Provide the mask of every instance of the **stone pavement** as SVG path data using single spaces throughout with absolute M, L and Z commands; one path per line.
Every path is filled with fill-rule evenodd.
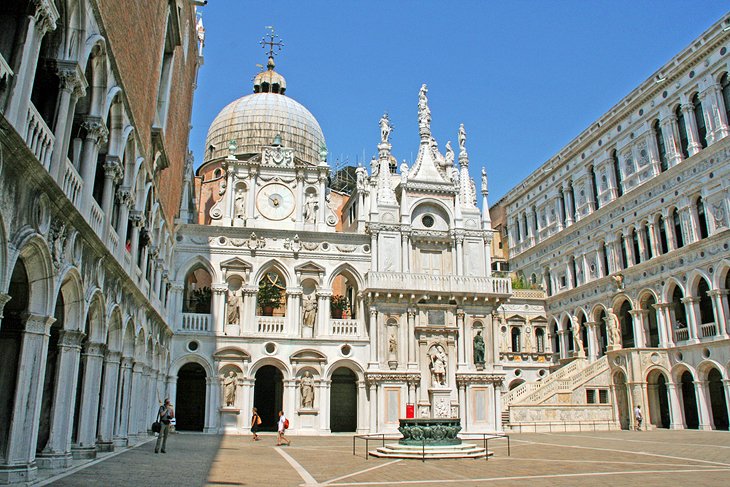
M 511 435 L 511 456 L 507 457 L 507 446 L 504 440 L 490 442 L 489 447 L 496 455 L 489 460 L 435 460 L 431 461 L 364 459 L 364 443 L 358 442 L 358 456 L 352 456 L 352 440 L 350 436 L 308 437 L 292 437 L 292 447 L 275 447 L 275 436 L 263 436 L 263 440 L 255 443 L 243 436 L 217 436 L 182 433 L 169 437 L 167 455 L 153 453 L 154 443 L 150 442 L 101 461 L 50 483 L 54 486 L 264 486 L 269 487 L 306 485 L 328 487 L 361 486 L 515 486 L 528 484 L 532 486 L 610 486 L 623 485 L 660 486 L 689 485 L 693 487 L 730 485 L 730 433 L 713 431 L 675 431 L 659 430 L 650 432 L 617 432 L 518 434 Z

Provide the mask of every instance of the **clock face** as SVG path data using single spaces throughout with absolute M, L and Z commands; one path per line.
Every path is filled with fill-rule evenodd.
M 294 196 L 291 190 L 285 185 L 276 183 L 272 183 L 263 187 L 258 193 L 257 198 L 257 206 L 260 213 L 268 219 L 275 220 L 282 220 L 288 217 L 293 212 L 295 205 Z

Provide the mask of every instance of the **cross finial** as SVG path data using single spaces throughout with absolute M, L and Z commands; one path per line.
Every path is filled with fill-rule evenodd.
M 260 42 L 261 46 L 265 49 L 268 49 L 268 56 L 271 58 L 279 53 L 284 45 L 283 41 L 275 33 L 274 26 L 265 26 L 269 33 L 263 37 Z

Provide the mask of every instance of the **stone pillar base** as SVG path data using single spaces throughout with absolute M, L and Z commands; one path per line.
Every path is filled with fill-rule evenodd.
M 0 484 L 25 484 L 23 483 L 32 484 L 37 478 L 37 468 L 36 464 L 32 463 L 31 464 L 19 465 L 0 465 Z
M 72 457 L 71 453 L 41 453 L 36 455 L 36 463 L 39 468 L 50 470 L 54 472 L 59 472 L 68 468 L 72 465 Z
M 97 452 L 99 452 L 106 453 L 115 451 L 115 443 L 113 442 L 97 442 L 96 447 Z
M 128 446 L 128 439 L 125 437 L 116 437 L 113 439 L 113 443 L 114 447 L 117 447 L 124 448 Z
M 72 447 L 72 457 L 74 460 L 87 459 L 92 459 L 96 458 L 97 452 L 95 445 L 94 447 Z
M 236 434 L 239 433 L 238 428 L 238 422 L 240 414 L 240 409 L 232 407 L 224 407 L 219 409 L 220 413 L 220 424 L 219 433 L 232 433 Z

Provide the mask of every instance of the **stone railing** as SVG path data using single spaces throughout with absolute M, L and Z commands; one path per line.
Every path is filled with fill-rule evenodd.
M 78 201 L 80 197 L 83 185 L 82 179 L 78 172 L 70 160 L 66 157 L 62 189 L 71 202 L 76 206 L 78 206 Z
M 12 70 L 0 52 L 0 82 L 4 82 L 9 84 L 10 78 L 14 74 Z
M 358 336 L 358 332 L 359 328 L 358 324 L 358 320 L 348 319 L 330 319 L 330 334 L 334 336 Z
M 505 394 L 502 399 L 503 409 L 504 411 L 512 404 L 520 402 L 520 403 L 529 401 L 531 403 L 541 400 L 544 394 L 552 394 L 555 390 L 555 383 L 568 377 L 574 373 L 585 368 L 587 364 L 587 360 L 583 359 L 577 359 L 567 364 L 548 376 L 540 382 L 526 382 Z
M 537 289 L 513 289 L 512 292 L 513 298 L 518 299 L 543 299 L 543 300 L 547 298 L 546 294 L 543 290 Z
M 279 317 L 257 316 L 257 332 L 263 334 L 283 334 L 285 330 L 285 317 Z
M 191 313 L 182 313 L 182 324 L 181 329 L 185 331 L 206 332 L 210 331 L 211 314 Z
M 117 256 L 118 247 L 119 239 L 118 235 L 115 229 L 110 226 L 109 231 L 109 248 L 113 255 Z
M 686 328 L 682 328 L 676 329 L 674 330 L 675 336 L 675 342 L 684 341 L 688 340 L 689 338 L 689 332 L 688 328 L 684 327 Z
M 437 275 L 414 273 L 386 272 L 369 272 L 366 276 L 366 288 L 371 291 L 380 290 L 391 292 L 395 290 L 402 292 L 453 294 L 461 295 L 466 294 L 494 294 L 507 295 L 512 293 L 511 280 L 506 278 L 480 277 L 448 275 Z
M 102 230 L 103 226 L 103 217 L 104 215 L 102 210 L 96 201 L 92 198 L 90 203 L 89 222 L 92 228 L 97 234 L 101 238 L 103 238 Z
M 608 358 L 604 355 L 583 369 L 571 376 L 571 389 L 574 389 L 579 386 L 598 375 L 608 370 L 609 369 Z
M 55 138 L 52 132 L 34 106 L 31 101 L 28 106 L 28 114 L 26 124 L 26 132 L 25 139 L 26 143 L 31 150 L 44 167 L 48 169 L 50 165 L 50 161 Z
M 700 333 L 702 338 L 708 337 L 712 337 L 716 335 L 717 335 L 717 328 L 715 323 L 708 323 L 706 324 L 702 324 L 700 328 Z

